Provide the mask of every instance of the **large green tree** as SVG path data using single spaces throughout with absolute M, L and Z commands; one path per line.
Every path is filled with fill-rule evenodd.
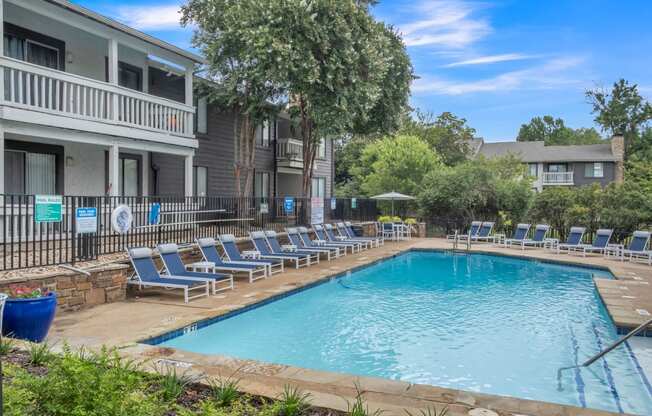
M 622 79 L 614 83 L 611 91 L 599 88 L 587 91 L 586 96 L 593 108 L 593 114 L 595 114 L 595 121 L 607 132 L 612 135 L 623 135 L 625 139 L 625 155 L 628 159 L 641 136 L 641 130 L 645 128 L 652 119 L 652 105 L 641 96 L 636 85 Z
M 574 129 L 567 127 L 561 118 L 555 118 L 549 115 L 541 117 L 534 117 L 528 124 L 522 124 L 517 137 L 517 141 L 544 141 L 546 145 L 572 145 L 595 144 L 603 142 L 603 140 L 599 133 L 593 128 L 586 128 Z

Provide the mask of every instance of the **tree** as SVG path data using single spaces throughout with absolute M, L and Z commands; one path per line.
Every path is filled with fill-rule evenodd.
M 405 121 L 401 131 L 404 134 L 414 135 L 421 138 L 431 145 L 434 150 L 440 155 L 444 164 L 448 166 L 453 166 L 466 160 L 470 155 L 470 145 L 475 134 L 475 130 L 467 125 L 466 119 L 460 118 L 449 112 L 444 112 L 435 118 L 432 114 L 418 112 L 416 120 L 410 118 Z
M 416 195 L 422 187 L 422 180 L 427 173 L 440 168 L 440 161 L 438 156 L 427 144 L 417 137 L 400 135 L 396 137 L 387 137 L 366 146 L 361 156 L 359 165 L 352 169 L 364 194 L 371 195 L 393 191 L 399 192 L 410 195 Z
M 205 76 L 210 80 L 199 83 L 198 92 L 224 109 L 233 113 L 234 117 L 233 129 L 235 158 L 234 169 L 237 196 L 251 195 L 253 183 L 256 127 L 276 114 L 278 107 L 269 104 L 280 99 L 284 93 L 283 84 L 277 81 L 275 67 L 275 56 L 269 54 L 266 46 L 275 40 L 265 31 L 267 14 L 264 5 L 254 0 L 243 0 L 236 2 L 225 0 L 190 0 L 181 8 L 182 24 L 195 26 L 192 44 L 203 52 L 207 61 Z
M 546 145 L 572 145 L 595 144 L 603 142 L 603 140 L 599 133 L 593 128 L 587 128 L 573 129 L 565 126 L 564 121 L 560 118 L 556 119 L 549 115 L 541 117 L 534 117 L 528 124 L 522 124 L 517 137 L 517 141 L 544 141 Z
M 652 119 L 652 106 L 638 93 L 638 86 L 622 79 L 614 83 L 611 92 L 597 88 L 586 92 L 586 96 L 593 108 L 592 113 L 596 115 L 595 120 L 603 129 L 613 135 L 623 135 L 625 139 L 625 154 L 626 160 L 630 155 L 634 143 L 640 136 L 641 129 Z
M 568 228 L 572 225 L 577 224 L 570 224 L 568 212 L 575 203 L 574 196 L 574 192 L 571 188 L 563 187 L 550 187 L 537 194 L 530 212 L 530 217 L 534 220 L 549 224 L 554 229 L 559 231 L 561 240 L 565 240 Z

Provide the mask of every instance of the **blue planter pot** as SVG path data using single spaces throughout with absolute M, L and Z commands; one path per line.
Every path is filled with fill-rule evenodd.
M 2 327 L 2 335 L 34 342 L 40 342 L 44 340 L 47 335 L 55 315 L 57 303 L 57 298 L 55 292 L 51 292 L 47 295 L 39 298 L 21 299 L 7 299 L 4 308 Z

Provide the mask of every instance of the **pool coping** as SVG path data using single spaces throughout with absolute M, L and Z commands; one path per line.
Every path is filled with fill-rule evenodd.
M 140 356 L 187 363 L 206 374 L 222 369 L 217 373 L 224 376 L 224 370 L 235 372 L 245 372 L 248 376 L 281 378 L 286 383 L 296 384 L 301 388 L 314 389 L 318 387 L 327 391 L 340 390 L 351 392 L 354 385 L 358 385 L 363 393 L 371 401 L 376 395 L 387 398 L 393 397 L 397 403 L 413 401 L 443 405 L 447 405 L 452 412 L 461 411 L 465 414 L 476 408 L 493 410 L 502 415 L 522 415 L 527 414 L 547 416 L 552 415 L 612 415 L 619 414 L 596 409 L 482 393 L 386 379 L 331 372 L 252 360 L 246 360 L 214 354 L 200 354 L 182 350 L 154 345 L 175 337 L 251 310 L 342 277 L 352 272 L 371 267 L 377 264 L 413 251 L 448 252 L 464 254 L 482 254 L 515 258 L 547 263 L 608 271 L 618 280 L 618 274 L 608 266 L 592 265 L 569 259 L 545 259 L 529 256 L 524 252 L 509 254 L 475 249 L 471 251 L 457 249 L 412 247 L 384 255 L 369 262 L 327 274 L 315 280 L 235 309 L 220 312 L 190 324 L 180 325 L 177 329 L 166 330 L 125 347 L 124 352 L 133 350 Z M 348 407 L 337 406 L 330 397 L 323 406 L 346 411 Z M 254 385 L 248 392 L 272 397 Z M 400 411 L 389 410 L 391 414 L 406 414 Z M 613 280 L 593 277 L 594 279 Z M 341 401 L 343 396 L 337 396 Z

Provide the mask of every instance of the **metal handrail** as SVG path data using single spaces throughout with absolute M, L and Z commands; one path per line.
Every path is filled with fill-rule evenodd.
M 562 390 L 561 381 L 562 371 L 589 366 L 616 348 L 626 341 L 640 332 L 647 327 L 652 324 L 652 319 L 650 319 L 643 323 L 631 331 L 623 337 L 613 343 L 603 350 L 593 356 L 581 364 L 573 366 L 558 368 L 558 390 Z

